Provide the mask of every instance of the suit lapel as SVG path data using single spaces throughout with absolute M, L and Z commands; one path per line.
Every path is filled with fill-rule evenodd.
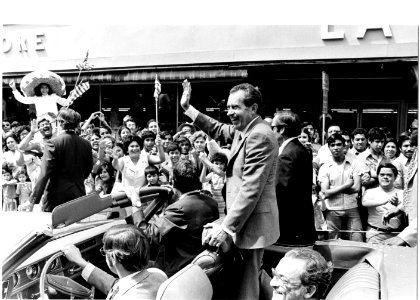
M 146 278 L 147 278 L 149 274 L 144 270 L 143 270 L 137 274 L 132 278 L 131 279 L 129 284 L 124 284 L 122 287 L 121 285 L 118 294 L 120 296 L 124 295 L 125 293 L 140 283 Z
M 234 140 L 232 144 L 231 153 L 229 159 L 228 165 L 231 163 L 229 162 L 235 160 L 233 159 L 242 147 L 246 139 L 252 131 L 253 128 L 261 121 L 261 117 L 258 117 L 251 125 L 243 135 L 242 139 L 240 139 L 240 137 L 241 133 L 237 130 L 235 131 L 235 135 Z

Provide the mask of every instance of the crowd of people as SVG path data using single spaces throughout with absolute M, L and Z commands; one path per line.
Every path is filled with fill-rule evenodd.
M 316 230 L 328 232 L 328 237 L 365 242 L 415 246 L 417 242 L 417 196 L 416 190 L 417 152 L 417 129 L 413 128 L 393 138 L 385 128 L 357 128 L 349 132 L 342 130 L 339 124 L 332 124 L 327 128 L 325 145 L 319 144 L 319 136 L 310 122 L 302 122 L 297 114 L 290 111 L 280 111 L 264 121 L 261 117 L 262 98 L 259 89 L 247 84 L 236 85 L 230 92 L 227 106 L 228 116 L 233 124 L 223 124 L 196 110 L 190 103 L 192 89 L 189 81 L 184 81 L 181 106 L 192 122 L 182 124 L 176 132 L 161 131 L 156 120 L 148 120 L 146 128 L 140 128 L 136 116 L 125 116 L 121 127 L 117 130 L 111 129 L 102 111 L 95 112 L 82 123 L 78 113 L 67 107 L 61 109 L 57 115 L 49 113 L 39 115 L 25 124 L 3 120 L 3 211 L 34 210 L 52 211 L 57 205 L 89 193 L 107 194 L 124 190 L 132 203 L 130 214 L 141 213 L 143 209 L 138 190 L 144 187 L 167 185 L 174 186 L 178 197 L 195 190 L 201 190 L 199 200 L 207 203 L 204 195 L 210 195 L 216 202 L 199 224 L 207 229 L 202 243 L 219 247 L 230 238 L 240 251 L 243 262 L 237 289 L 236 299 L 259 299 L 259 276 L 264 248 L 276 242 L 291 247 L 313 245 L 319 237 Z M 185 219 L 191 218 L 191 212 L 186 212 L 188 205 L 177 206 L 175 201 L 161 214 L 162 219 L 148 225 L 145 235 L 152 240 L 162 241 L 162 224 L 177 226 L 170 214 L 175 214 L 179 222 L 180 209 Z M 160 268 L 172 275 L 180 266 L 167 266 L 169 259 Z M 180 185 L 182 170 L 193 169 Z M 280 263 L 273 276 L 284 271 Z M 285 261 L 296 258 L 297 254 L 291 255 Z M 312 295 L 317 289 L 306 290 Z M 273 278 L 273 288 L 278 288 Z

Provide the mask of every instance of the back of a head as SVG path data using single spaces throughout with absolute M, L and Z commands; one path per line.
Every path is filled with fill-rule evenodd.
M 128 224 L 120 224 L 112 227 L 103 235 L 103 247 L 104 251 L 112 251 L 119 263 L 128 271 L 138 271 L 143 269 L 149 264 L 149 243 L 147 237 L 136 226 Z
M 280 125 L 284 126 L 284 135 L 288 137 L 293 137 L 298 136 L 301 132 L 301 124 L 299 116 L 295 113 L 289 110 L 282 110 L 277 113 L 273 121 L 274 126 L 275 125 Z
M 57 119 L 59 120 L 63 120 L 62 127 L 66 130 L 72 130 L 76 128 L 80 122 L 81 121 L 81 117 L 79 113 L 72 109 L 62 107 L 59 112 Z
M 173 167 L 173 173 L 174 187 L 181 191 L 183 193 L 201 189 L 202 185 L 199 179 L 199 175 L 197 169 L 192 162 L 186 159 L 182 159 Z

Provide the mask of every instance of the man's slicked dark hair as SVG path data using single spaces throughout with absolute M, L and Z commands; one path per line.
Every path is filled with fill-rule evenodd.
M 257 109 L 257 114 L 262 115 L 263 104 L 262 101 L 262 96 L 260 91 L 259 88 L 247 83 L 243 83 L 233 87 L 228 94 L 232 94 L 239 91 L 243 91 L 245 96 L 243 100 L 245 106 L 248 107 L 252 106 L 253 104 L 257 104 L 258 108 Z

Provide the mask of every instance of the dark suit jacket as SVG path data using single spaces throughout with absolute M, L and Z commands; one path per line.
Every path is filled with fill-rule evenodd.
M 226 172 L 226 198 L 227 214 L 222 224 L 234 233 L 233 239 L 236 246 L 243 249 L 258 249 L 266 247 L 274 243 L 279 238 L 278 211 L 275 190 L 275 175 L 278 150 L 278 143 L 269 125 L 259 117 L 254 121 L 244 134 L 243 138 L 239 140 L 240 132 L 235 130 L 234 126 L 221 123 L 199 112 L 199 114 L 193 123 L 214 139 L 222 137 L 226 140 L 233 138 L 233 142 Z
M 162 247 L 156 260 L 156 267 L 161 269 L 170 277 L 189 263 L 200 253 L 204 250 L 201 239 L 204 224 L 213 222 L 219 218 L 218 207 L 217 202 L 212 198 L 200 193 L 199 191 L 194 191 L 182 195 L 176 202 L 168 206 L 162 216 L 151 220 L 148 225 L 146 234 L 153 239 L 155 243 L 161 243 Z
M 313 175 L 312 162 L 312 157 L 304 146 L 295 138 L 288 143 L 278 157 L 277 168 L 276 193 L 279 213 L 280 231 L 280 237 L 278 241 L 283 244 L 296 245 L 302 245 L 315 243 L 316 237 L 316 233 L 314 223 L 314 214 L 312 200 L 312 179 Z
M 40 202 L 41 197 L 45 189 L 44 211 L 51 212 L 56 206 L 82 196 L 86 194 L 84 184 L 84 179 L 87 178 L 92 169 L 92 151 L 90 143 L 84 139 L 71 132 L 66 132 L 50 140 L 46 141 L 44 153 L 42 159 L 40 176 L 31 197 L 31 202 L 36 204 Z

